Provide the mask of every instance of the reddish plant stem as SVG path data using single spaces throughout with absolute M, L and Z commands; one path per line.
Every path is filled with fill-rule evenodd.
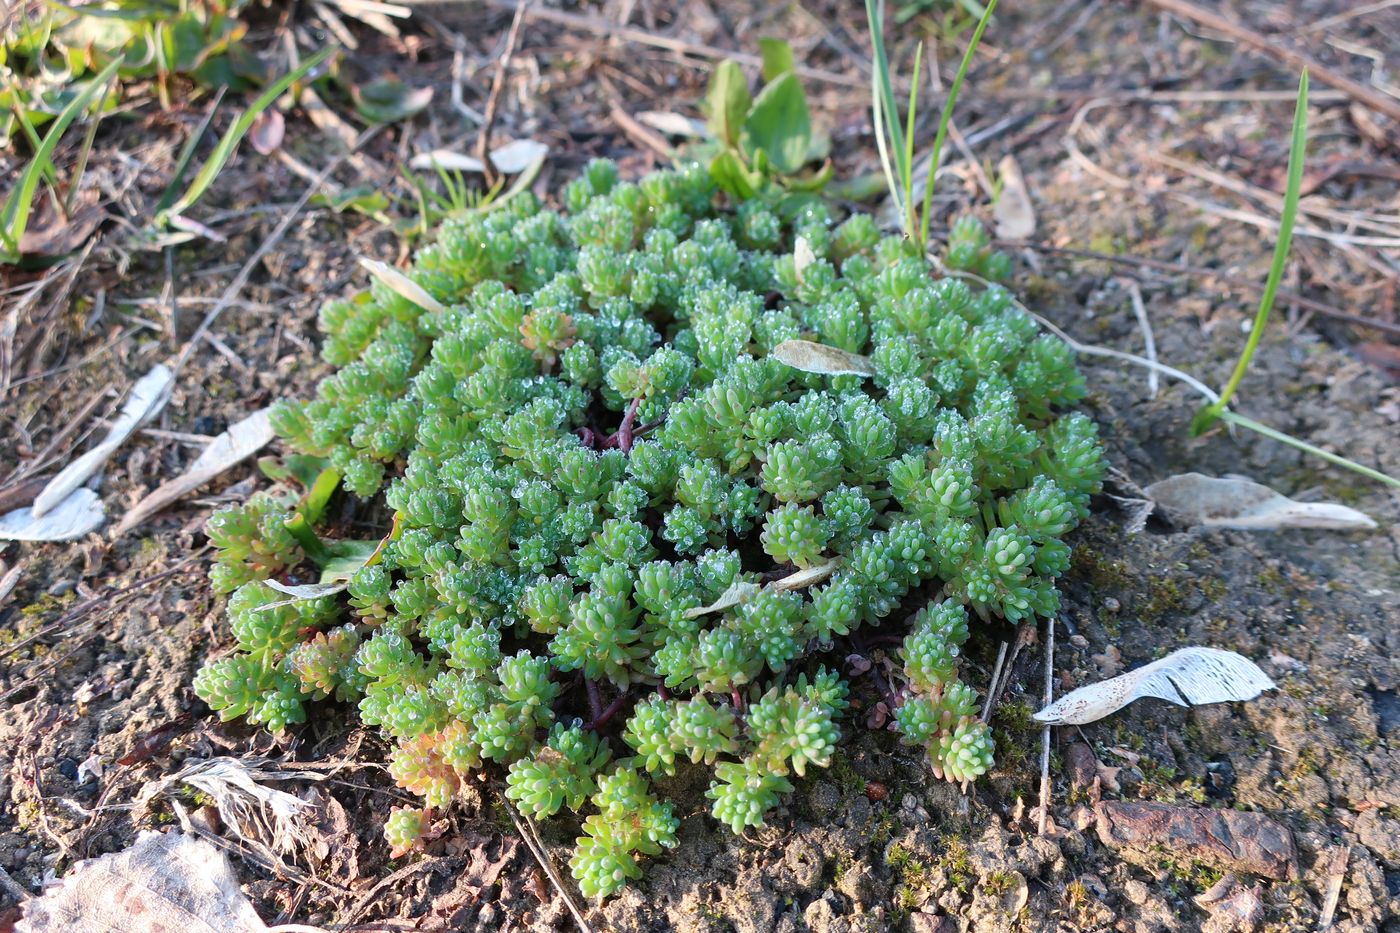
M 590 678 L 586 678 L 585 683 L 590 711 L 593 720 L 596 721 L 602 717 L 603 709 L 600 693 L 597 683 Z
M 630 402 L 618 430 L 603 441 L 600 449 L 618 448 L 625 453 L 630 452 L 634 439 L 634 428 L 637 415 L 641 402 L 639 397 Z
M 736 712 L 742 714 L 745 709 L 743 698 L 737 686 L 731 687 L 731 700 Z
M 623 690 L 608 706 L 595 716 L 593 721 L 587 724 L 584 728 L 593 731 L 600 729 L 612 719 L 622 707 L 628 698 L 630 691 Z

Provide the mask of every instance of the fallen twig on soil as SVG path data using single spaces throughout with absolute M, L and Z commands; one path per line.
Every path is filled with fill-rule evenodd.
M 498 172 L 490 158 L 490 142 L 507 73 L 519 41 L 520 33 L 529 4 L 529 0 L 517 0 L 513 19 L 506 38 L 504 51 L 498 60 L 486 105 L 482 123 L 476 146 L 476 156 L 486 167 L 487 183 L 495 183 Z
M 1243 44 L 1277 59 L 1296 71 L 1306 70 L 1319 80 L 1345 93 L 1358 102 L 1400 122 L 1400 102 L 1393 99 L 1374 89 L 1358 83 L 1338 73 L 1311 56 L 1277 44 L 1258 32 L 1187 0 L 1148 0 L 1155 6 L 1167 12 L 1190 20 L 1199 25 L 1221 33 Z
M 1042 835 L 1046 834 L 1051 796 L 1051 785 L 1049 771 L 1051 736 L 1051 726 L 1047 724 L 1042 728 L 1041 771 L 1038 826 L 1038 833 Z M 1052 705 L 1053 699 L 1053 679 L 1055 636 L 1055 617 L 1053 613 L 1047 620 L 1047 643 L 1045 663 L 1045 680 L 1044 701 L 1046 706 Z
M 1154 363 L 1158 362 L 1154 333 L 1146 311 L 1141 292 L 1136 282 L 1128 281 L 1127 286 L 1132 308 L 1144 338 L 1144 357 Z M 1150 394 L 1153 398 L 1157 397 L 1159 389 L 1159 376 L 1155 368 L 1148 371 L 1147 383 Z

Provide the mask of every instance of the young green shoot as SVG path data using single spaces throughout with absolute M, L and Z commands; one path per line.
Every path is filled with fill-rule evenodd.
M 1198 436 L 1220 419 L 1244 376 L 1261 339 L 1287 263 L 1298 206 L 1306 152 L 1308 81 L 1306 69 L 1300 77 L 1292 129 L 1285 196 L 1274 253 L 1264 292 L 1245 347 L 1228 382 L 1222 390 L 1219 400 L 1203 408 L 1192 421 L 1192 433 Z
M 889 61 L 883 39 L 884 10 L 882 0 L 866 0 L 867 15 L 872 37 L 872 116 L 877 147 L 890 196 L 901 219 L 906 236 L 926 252 L 930 227 L 932 191 L 956 101 L 975 53 L 996 6 L 993 0 L 984 8 L 944 102 L 934 142 L 929 155 L 929 167 L 921 205 L 917 204 L 914 188 L 914 143 L 919 85 L 923 55 L 922 42 L 916 49 L 914 71 L 905 124 L 901 126 L 894 94 Z
M 1219 421 L 1245 428 L 1319 457 L 1391 486 L 1400 488 L 1399 480 L 1349 459 L 1329 452 L 1230 410 L 1228 404 L 1244 377 L 1260 342 L 1277 294 L 1289 253 L 1298 207 L 1305 159 L 1307 108 L 1309 77 L 1305 70 L 1300 76 L 1292 130 L 1285 196 L 1280 221 L 1279 234 L 1264 291 L 1247 342 L 1226 385 L 1222 388 L 1219 398 L 1203 407 L 1192 420 L 1192 434 L 1198 437 Z

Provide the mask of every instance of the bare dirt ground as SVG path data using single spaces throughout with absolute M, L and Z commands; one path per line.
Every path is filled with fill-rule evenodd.
M 1150 700 L 1054 739 L 1052 832 L 1036 831 L 1040 733 L 1028 716 L 1040 703 L 1046 658 L 1038 637 L 1019 651 L 997 711 L 998 769 L 966 794 L 934 780 L 918 757 L 854 716 L 834 767 L 809 776 L 765 831 L 736 839 L 707 817 L 702 776 L 684 772 L 663 790 L 682 804 L 681 846 L 649 862 L 647 878 L 589 914 L 594 929 L 699 931 L 1316 929 L 1334 877 L 1341 882 L 1333 929 L 1400 931 L 1400 497 L 1381 486 L 1249 433 L 1188 437 L 1198 396 L 1166 379 L 1154 398 L 1140 368 L 1083 358 L 1112 463 L 1127 478 L 1114 493 L 1185 471 L 1247 474 L 1286 493 L 1349 503 L 1381 523 L 1373 533 L 1185 531 L 1153 519 L 1140 534 L 1125 532 L 1126 513 L 1107 495 L 1077 535 L 1053 667 L 1057 694 L 1195 643 L 1231 649 L 1257 660 L 1281 687 L 1253 702 L 1183 710 Z M 327 778 L 281 785 L 322 802 L 321 855 L 288 857 L 283 878 L 247 849 L 234 865 L 266 920 L 360 929 L 568 929 L 573 922 L 484 784 L 428 857 L 391 862 L 377 826 L 399 795 L 381 766 L 383 746 L 333 707 L 282 744 L 239 724 L 220 725 L 189 689 L 196 667 L 226 640 L 219 602 L 206 586 L 203 520 L 218 503 L 239 500 L 265 481 L 247 465 L 119 539 L 101 531 L 71 545 L 11 546 L 0 555 L 22 574 L 0 606 L 0 868 L 28 892 L 78 860 L 128 846 L 138 829 L 167 825 L 206 802 L 187 792 L 135 804 L 142 787 L 208 755 L 273 755 Z M 1140 6 L 1092 3 L 1009 5 L 999 13 L 965 91 L 957 119 L 977 166 L 958 155 L 940 180 L 939 214 L 991 208 L 978 176 L 1010 152 L 1021 164 L 1039 219 L 1033 238 L 1012 248 L 1024 300 L 1080 340 L 1140 353 L 1144 338 L 1130 307 L 1130 284 L 1140 288 L 1161 359 L 1218 386 L 1238 354 L 1258 289 L 1142 266 L 1134 257 L 1211 269 L 1262 284 L 1272 246 L 1296 73 L 1215 34 Z M 588 157 L 610 155 L 636 176 L 663 158 L 625 116 L 652 109 L 695 116 L 710 64 L 701 46 L 753 51 L 759 35 L 790 37 L 804 62 L 829 74 L 807 90 L 832 131 L 838 178 L 872 169 L 863 11 L 855 4 L 642 3 L 527 19 L 501 97 L 495 135 L 543 140 L 552 152 L 536 190 L 550 192 Z M 1395 336 L 1398 269 L 1393 219 L 1400 210 L 1394 122 L 1326 91 L 1313 99 L 1308 227 L 1330 234 L 1299 236 L 1286 289 L 1392 328 L 1356 327 L 1285 299 L 1235 406 L 1251 416 L 1395 476 L 1400 474 L 1400 377 Z M 60 467 L 136 377 L 173 353 L 308 183 L 291 162 L 244 149 L 201 215 L 230 237 L 83 269 L 67 298 L 26 308 L 0 425 L 0 474 Z M 355 257 L 398 258 L 399 241 L 375 221 L 314 207 L 301 213 L 196 350 L 162 416 L 110 460 L 99 490 L 114 517 L 198 456 L 199 441 L 274 398 L 308 392 L 321 374 L 314 314 L 322 299 L 364 287 Z M 366 31 L 352 64 L 436 90 L 428 115 L 385 130 L 333 174 L 340 185 L 381 185 L 408 154 L 440 145 L 470 151 L 477 131 L 450 103 L 455 69 L 468 107 L 483 108 L 512 11 L 493 7 L 427 6 L 398 47 Z M 1225 910 L 1195 902 L 1231 865 L 1185 843 L 1133 850 L 1113 843 L 1093 807 L 1138 800 L 1266 815 L 1296 841 L 1296 873 L 1234 872 L 1260 913 L 1233 926 Z M 1240 19 L 1365 84 L 1372 61 L 1329 40 L 1400 58 L 1400 7 L 1361 12 L 1340 1 L 1236 4 Z M 112 214 L 142 203 L 199 113 L 107 125 L 101 145 L 139 158 L 98 167 L 130 191 Z M 325 133 L 292 111 L 285 152 L 317 172 L 336 150 Z M 970 682 L 984 687 L 1006 631 L 989 631 L 972 646 Z M 683 40 L 687 53 L 582 28 L 615 22 L 623 6 L 636 33 Z M 559 819 L 540 828 L 561 867 L 577 827 Z M 903 26 L 894 48 L 903 61 L 932 17 Z M 937 45 L 946 80 L 963 39 Z M 28 502 L 10 483 L 5 510 Z M 1310 33 L 1299 26 L 1356 13 Z

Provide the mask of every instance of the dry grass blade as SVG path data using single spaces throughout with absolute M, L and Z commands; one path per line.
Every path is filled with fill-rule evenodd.
M 105 518 L 105 507 L 95 492 L 85 487 L 75 490 L 43 517 L 36 517 L 30 508 L 21 508 L 0 517 L 0 540 L 35 541 L 61 541 L 76 540 L 97 529 Z
M 740 581 L 733 584 L 712 603 L 706 606 L 687 609 L 683 614 L 684 618 L 689 619 L 726 610 L 747 601 L 757 594 L 761 588 L 759 584 L 748 582 Z
M 407 300 L 420 307 L 436 313 L 446 312 L 446 307 L 404 273 L 382 261 L 362 257 L 359 261 L 360 265 L 386 287 Z
M 269 419 L 271 408 L 264 408 L 234 424 L 212 441 L 190 467 L 180 476 L 166 482 L 141 499 L 122 519 L 113 531 L 114 535 L 122 535 L 190 492 L 213 479 L 231 467 L 244 460 L 271 441 L 274 435 Z
M 135 384 L 126 403 L 104 439 L 98 445 L 75 460 L 50 481 L 33 502 L 32 511 L 34 518 L 40 518 L 66 500 L 69 495 L 97 471 L 133 431 L 160 411 L 168 400 L 174 376 L 169 368 L 159 363 Z
M 540 839 L 528 817 L 517 814 L 514 805 L 503 799 L 502 803 L 520 835 L 560 896 L 582 933 L 592 933 L 592 929 L 555 869 Z

